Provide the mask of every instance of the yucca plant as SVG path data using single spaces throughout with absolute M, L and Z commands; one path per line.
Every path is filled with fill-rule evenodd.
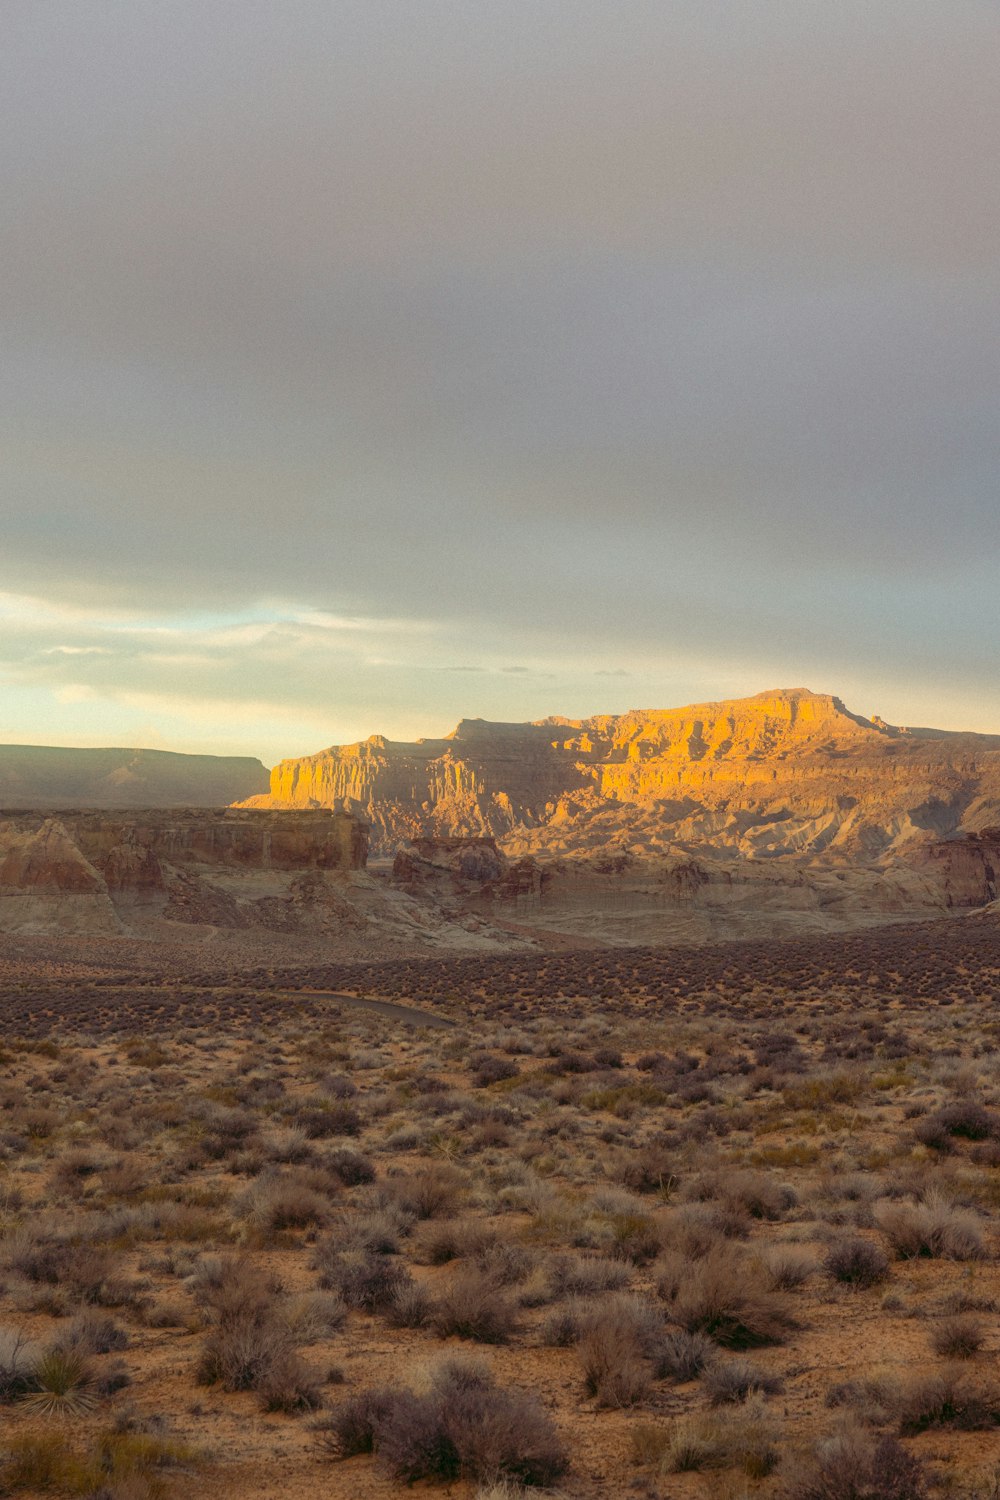
M 83 1357 L 74 1351 L 52 1347 L 41 1355 L 32 1372 L 29 1392 L 24 1396 L 22 1404 L 38 1414 L 46 1415 L 79 1416 L 92 1409 L 96 1403 L 91 1371 Z

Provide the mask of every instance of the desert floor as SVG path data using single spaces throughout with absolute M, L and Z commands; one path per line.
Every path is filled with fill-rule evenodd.
M 554 1492 L 562 1496 L 765 1497 L 811 1500 L 1000 1496 L 1000 1013 L 1000 926 L 984 917 L 837 938 L 668 950 L 588 950 L 504 958 L 237 967 L 202 948 L 159 958 L 150 945 L 9 941 L 0 948 L 0 1287 L 0 1494 L 102 1496 L 102 1500 L 375 1497 L 426 1492 L 462 1497 Z M 408 1012 L 371 1013 L 336 994 L 385 999 Z

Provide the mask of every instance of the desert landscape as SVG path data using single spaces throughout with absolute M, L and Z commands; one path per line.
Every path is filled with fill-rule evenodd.
M 527 1494 L 803 1500 L 988 1500 L 1000 1482 L 1000 1033 L 1000 930 L 994 884 L 996 742 L 865 723 L 831 697 L 776 694 L 607 724 L 520 726 L 484 730 L 425 747 L 427 791 L 414 775 L 413 749 L 374 742 L 273 771 L 271 794 L 231 808 L 195 805 L 202 766 L 190 765 L 190 807 L 108 808 L 106 781 L 86 808 L 12 809 L 0 817 L 0 1083 L 3 1087 L 0 1378 L 6 1423 L 0 1493 L 105 1497 L 389 1496 L 413 1486 L 483 1500 Z
M 0 1500 L 1000 1500 L 1000 101 L 1000 5 L 958 0 L 3 0 L 0 17 Z
M 6 937 L 0 952 L 3 993 L 3 1494 L 388 1497 L 412 1484 L 480 1498 L 534 1491 L 569 1496 L 987 1497 L 994 1494 L 1000 1454 L 998 1219 L 1000 933 L 992 915 L 977 914 L 835 937 L 695 947 L 240 968 L 211 944 L 162 947 L 134 939 Z

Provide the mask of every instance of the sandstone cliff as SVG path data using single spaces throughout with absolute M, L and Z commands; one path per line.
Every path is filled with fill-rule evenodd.
M 329 806 L 350 809 L 371 824 L 373 853 L 398 855 L 396 877 L 408 889 L 461 892 L 469 906 L 525 928 L 611 942 L 651 942 L 850 926 L 985 905 L 996 898 L 1000 849 L 1000 737 L 900 728 L 852 714 L 837 697 L 798 689 L 675 709 L 509 725 L 466 719 L 446 738 L 404 745 L 380 737 L 275 766 L 269 796 L 254 801 L 273 808 Z M 496 857 L 476 841 L 494 840 L 503 867 L 487 870 Z
M 799 689 L 767 693 L 748 699 L 571 721 L 559 717 L 525 725 L 464 720 L 447 738 L 406 744 L 374 736 L 367 741 L 280 763 L 272 770 L 269 796 L 254 803 L 274 807 L 340 806 L 363 817 L 372 826 L 373 852 L 389 854 L 401 843 L 428 836 L 496 837 L 508 853 L 575 852 L 624 844 L 638 852 L 688 848 L 753 858 L 822 852 L 834 847 L 872 858 L 908 844 L 979 830 L 1000 821 L 1000 737 L 902 729 L 855 716 L 836 698 Z
M 0 814 L 0 931 L 127 932 L 162 917 L 167 922 L 288 928 L 308 909 L 313 918 L 322 913 L 329 875 L 343 876 L 365 868 L 368 830 L 348 813 L 327 810 L 299 813 L 156 809 L 130 814 L 82 811 Z
M 48 746 L 0 745 L 0 807 L 25 809 L 66 808 L 223 807 L 267 790 L 269 775 L 261 762 L 250 757 L 219 757 L 137 749 L 80 749 Z

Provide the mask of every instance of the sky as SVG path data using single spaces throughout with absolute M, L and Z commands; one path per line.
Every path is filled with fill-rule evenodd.
M 0 100 L 0 741 L 253 753 L 270 762 L 381 732 L 395 738 L 442 735 L 464 716 L 513 720 L 670 706 L 804 684 L 892 722 L 1000 732 L 1000 2 L 992 0 L 352 0 L 4 0 Z

